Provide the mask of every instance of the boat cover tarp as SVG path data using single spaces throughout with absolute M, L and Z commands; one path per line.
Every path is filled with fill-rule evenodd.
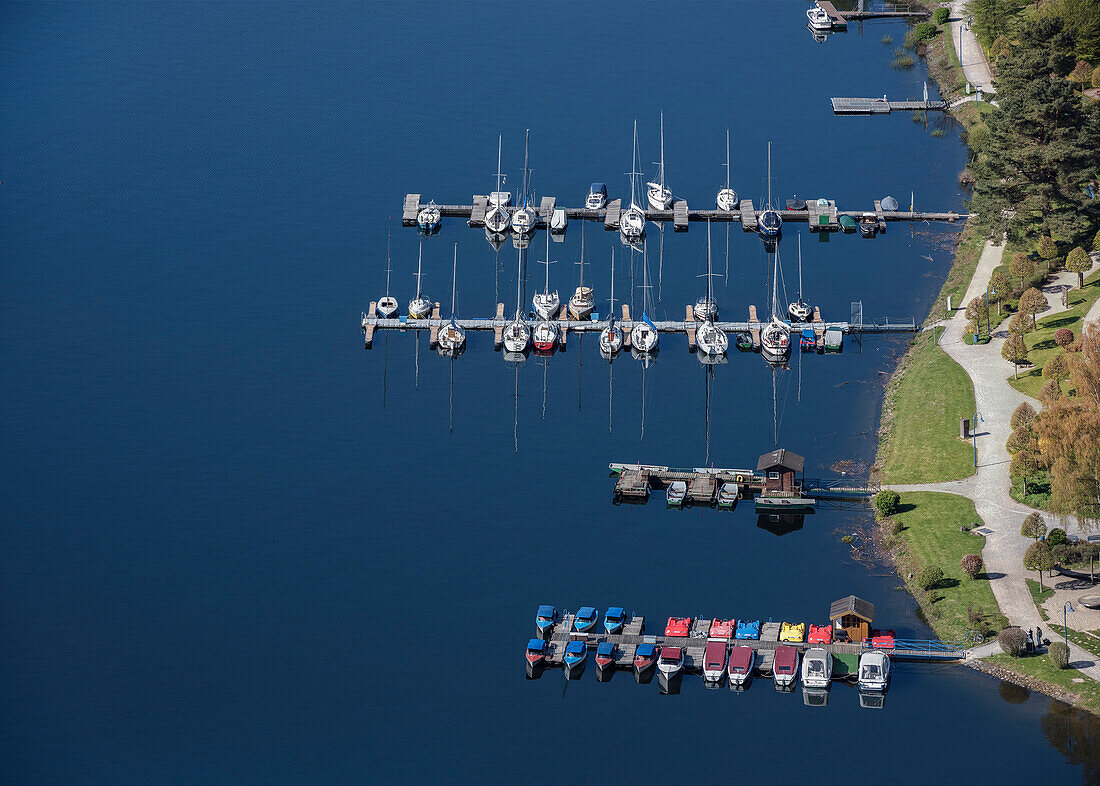
M 638 658 L 650 658 L 654 656 L 655 648 L 653 644 L 644 643 L 637 646 L 635 657 Z
M 597 616 L 596 609 L 593 607 L 583 607 L 576 613 L 576 619 L 585 621 L 593 619 Z
M 891 196 L 887 196 L 881 200 L 881 206 L 884 211 L 897 211 L 899 206 L 897 201 Z
M 611 642 L 601 642 L 597 648 L 597 655 L 602 656 L 609 656 L 613 654 L 615 644 Z
M 597 193 L 601 194 L 606 195 L 607 191 L 607 187 L 605 183 L 599 182 L 593 182 L 590 187 L 590 193 Z
M 527 647 L 528 650 L 536 651 L 540 652 L 544 650 L 545 646 L 545 642 L 542 640 L 533 638 L 529 640 Z
M 548 605 L 543 605 L 538 608 L 537 616 L 540 617 L 553 618 L 555 615 L 555 607 Z
M 779 647 L 775 650 L 774 663 L 774 668 L 777 673 L 788 674 L 794 673 L 797 665 L 797 650 L 791 647 Z
M 583 642 L 576 641 L 568 643 L 566 650 L 566 654 L 575 655 L 585 653 L 587 650 L 587 645 Z
M 623 607 L 610 607 L 605 614 L 605 618 L 618 619 L 622 619 L 625 615 Z
M 754 659 L 754 652 L 751 647 L 743 646 L 737 646 L 731 649 L 729 660 L 729 670 L 733 673 L 747 673 L 752 666 Z

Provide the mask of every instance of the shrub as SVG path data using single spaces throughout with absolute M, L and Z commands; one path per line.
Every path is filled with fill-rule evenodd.
M 1022 402 L 1013 412 L 1010 423 L 1013 430 L 1026 429 L 1031 426 L 1037 414 L 1034 408 L 1027 402 Z
M 1004 629 L 997 635 L 997 640 L 1003 651 L 1013 657 L 1019 657 L 1025 651 L 1026 645 L 1026 637 L 1024 632 L 1021 628 L 1013 626 Z
M 1065 531 L 1060 528 L 1054 528 L 1047 534 L 1046 541 L 1049 546 L 1055 546 L 1067 543 L 1067 537 Z
M 1040 256 L 1044 259 L 1049 261 L 1058 256 L 1058 252 L 1057 245 L 1050 236 L 1041 236 L 1036 249 Z
M 880 516 L 884 518 L 896 514 L 900 506 L 900 496 L 897 492 L 887 489 L 879 492 L 874 499 L 874 505 Z
M 1026 517 L 1023 522 L 1021 528 L 1021 535 L 1037 540 L 1045 536 L 1047 532 L 1046 524 L 1041 514 L 1033 512 Z
M 975 628 L 979 628 L 985 620 L 985 613 L 983 609 L 973 607 L 968 605 L 966 611 L 967 617 L 969 624 Z
M 938 33 L 938 29 L 935 23 L 929 22 L 921 22 L 914 27 L 910 32 L 915 39 L 922 42 L 930 40 Z
M 1073 331 L 1067 328 L 1060 328 L 1055 331 L 1054 338 L 1055 343 L 1063 349 L 1074 342 L 1075 338 Z M 1026 401 L 1025 403 L 1020 406 L 1026 405 Z
M 901 521 L 895 521 L 891 529 L 891 533 L 895 536 L 900 535 L 904 531 L 905 527 Z
M 846 535 L 841 538 L 841 542 L 845 543 L 846 544 L 850 544 L 854 541 L 853 536 L 849 535 Z
M 933 23 L 937 25 L 942 25 L 946 23 L 950 16 L 950 8 L 946 6 L 941 6 L 934 11 L 932 18 Z
M 894 40 L 891 35 L 887 34 L 882 37 L 881 43 L 888 46 L 893 44 Z
M 1014 335 L 1021 336 L 1031 332 L 1033 328 L 1031 319 L 1029 315 L 1018 312 L 1011 317 L 1009 324 L 1009 334 Z
M 971 579 L 975 579 L 981 571 L 983 564 L 982 557 L 978 554 L 968 554 L 961 558 L 961 566 L 963 570 Z
M 1092 250 L 1096 251 L 1100 251 L 1100 232 L 1099 230 L 1093 240 L 1092 246 Z
M 1054 665 L 1059 669 L 1066 669 L 1069 665 L 1069 647 L 1063 642 L 1053 642 L 1049 645 L 1047 654 Z
M 944 573 L 939 567 L 933 566 L 927 566 L 918 573 L 916 578 L 916 582 L 921 589 L 928 591 L 936 588 L 944 578 Z

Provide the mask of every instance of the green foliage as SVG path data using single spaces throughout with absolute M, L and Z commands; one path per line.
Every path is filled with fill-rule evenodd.
M 1064 352 L 1051 356 L 1044 365 L 1042 373 L 1044 378 L 1061 382 L 1069 377 L 1070 370 L 1068 360 Z
M 915 579 L 918 586 L 925 591 L 929 591 L 934 589 L 944 580 L 944 574 L 942 569 L 932 564 L 921 569 Z
M 961 558 L 960 564 L 963 571 L 970 579 L 975 579 L 981 571 L 983 564 L 982 558 L 980 554 L 968 554 Z
M 965 317 L 970 320 L 978 323 L 985 322 L 988 316 L 988 311 L 984 295 L 979 295 L 970 301 L 966 308 Z
M 1018 657 L 1023 654 L 1026 648 L 1026 637 L 1023 630 L 1018 627 L 1007 627 L 998 634 L 997 641 L 1005 653 L 1014 657 Z
M 1042 576 L 1042 571 L 1050 570 L 1054 568 L 1056 563 L 1047 543 L 1043 541 L 1036 541 L 1030 545 L 1025 553 L 1023 560 L 1023 565 L 1025 569 L 1039 572 L 1041 582 Z
M 891 35 L 887 34 L 882 37 L 881 43 L 888 46 L 893 44 L 894 40 Z
M 1036 250 L 1043 259 L 1048 260 L 1052 260 L 1058 256 L 1058 250 L 1057 245 L 1049 235 L 1044 235 L 1040 237 Z
M 1023 251 L 1018 251 L 1012 255 L 1009 265 L 1012 276 L 1020 279 L 1022 284 L 1024 279 L 1030 277 L 1034 272 L 1034 264 Z
M 885 518 L 893 515 L 898 511 L 900 504 L 900 495 L 892 490 L 886 489 L 877 493 L 874 498 L 874 505 L 880 517 Z
M 946 23 L 950 16 L 950 8 L 946 6 L 939 6 L 933 13 L 932 20 L 935 25 L 942 25 Z
M 1066 669 L 1069 665 L 1069 647 L 1063 642 L 1054 641 L 1048 647 L 1047 655 L 1056 668 L 1061 669 Z
M 841 542 L 847 544 L 851 544 L 854 539 L 852 535 L 846 535 L 841 538 Z
M 982 122 L 978 122 L 967 131 L 967 143 L 975 157 L 980 153 L 989 136 L 989 127 Z
M 1089 83 L 1091 78 L 1091 68 L 1087 61 L 1081 60 L 1076 63 L 1074 68 L 1068 76 L 1069 81 L 1077 83 L 1083 87 Z
M 936 24 L 929 22 L 921 22 L 914 27 L 909 31 L 918 42 L 925 42 L 931 40 L 939 32 Z
M 1021 535 L 1037 540 L 1044 537 L 1047 531 L 1045 522 L 1041 514 L 1033 512 L 1026 517 L 1021 526 Z
M 1064 544 L 1067 542 L 1067 537 L 1065 531 L 1060 528 L 1054 528 L 1048 533 L 1046 540 L 1047 545 L 1052 547 Z
M 1013 364 L 1014 373 L 1016 373 L 1020 364 L 1026 362 L 1028 354 L 1028 349 L 1021 335 L 1013 332 L 1008 337 L 1002 347 L 1002 357 L 1009 362 Z M 1018 314 L 1013 317 L 1012 323 L 1016 323 L 1016 318 L 1022 316 Z
M 1032 316 L 1032 328 L 1036 328 L 1035 314 L 1047 307 L 1047 301 L 1045 296 L 1037 289 L 1033 287 L 1027 290 L 1021 295 L 1018 306 L 1019 312 L 1025 314 Z
M 1100 66 L 1098 66 L 1092 71 L 1091 78 L 1091 84 L 1093 88 L 1100 88 Z
M 1083 275 L 1092 267 L 1092 261 L 1088 254 L 1083 247 L 1077 246 L 1069 252 L 1066 258 L 1065 267 L 1067 271 L 1078 273 L 1079 288 L 1083 288 Z

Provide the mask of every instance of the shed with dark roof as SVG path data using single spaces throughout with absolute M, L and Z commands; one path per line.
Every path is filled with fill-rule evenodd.
M 764 494 L 789 494 L 795 492 L 797 484 L 796 475 L 804 470 L 804 457 L 785 449 L 778 449 L 761 456 L 758 461 L 757 472 L 764 472 L 763 487 Z
M 860 642 L 871 636 L 871 625 L 875 616 L 875 609 L 874 605 L 853 595 L 849 596 L 833 602 L 830 607 L 830 619 L 835 629 L 845 631 L 851 641 Z

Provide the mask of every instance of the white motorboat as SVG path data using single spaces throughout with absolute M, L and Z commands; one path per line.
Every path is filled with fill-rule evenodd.
M 708 220 L 707 229 L 707 294 L 703 301 L 703 305 L 706 316 L 702 324 L 696 328 L 696 344 L 700 351 L 709 356 L 715 356 L 724 355 L 728 349 L 728 336 L 720 329 L 716 327 L 713 321 L 713 316 L 717 311 L 712 292 L 710 225 Z M 697 314 L 701 305 L 697 303 L 694 310 Z
M 785 689 L 793 687 L 798 675 L 799 650 L 790 646 L 782 645 L 775 648 L 773 659 L 773 680 L 777 688 Z
M 751 647 L 744 645 L 737 645 L 731 648 L 728 660 L 728 680 L 731 687 L 743 686 L 751 676 L 755 663 L 755 652 Z
M 663 112 L 661 112 L 660 129 L 660 159 L 658 172 L 654 182 L 647 182 L 647 196 L 650 207 L 655 210 L 668 210 L 672 202 L 672 192 L 665 184 L 663 125 Z
M 600 210 L 607 206 L 607 188 L 605 183 L 599 182 L 594 182 L 591 185 L 585 201 L 585 208 L 591 210 Z
M 431 313 L 433 304 L 431 300 L 423 293 L 421 288 L 422 272 L 422 241 L 418 254 L 417 287 L 417 292 L 415 297 L 409 302 L 408 311 L 408 317 L 411 319 L 425 319 L 429 317 Z
M 667 679 L 671 678 L 682 672 L 684 665 L 684 656 L 683 649 L 679 647 L 666 647 L 661 648 L 660 656 L 658 660 L 657 667 L 659 674 L 663 677 Z
M 507 230 L 510 223 L 510 217 L 507 208 L 511 201 L 511 193 L 500 190 L 502 178 L 501 165 L 501 154 L 502 136 L 498 134 L 498 166 L 496 176 L 497 180 L 496 184 L 497 190 L 490 194 L 488 201 L 488 208 L 484 221 L 487 232 L 493 235 L 498 235 L 503 233 Z
M 420 230 L 428 234 L 433 233 L 439 229 L 441 222 L 441 212 L 439 208 L 433 201 L 427 206 L 423 208 L 418 212 L 417 219 L 417 224 Z
M 531 338 L 531 330 L 522 318 L 521 311 L 523 275 L 523 251 L 517 251 L 517 306 L 515 315 L 512 321 L 505 326 L 502 332 L 502 341 L 506 355 L 516 356 L 527 351 Z
M 716 206 L 718 210 L 725 211 L 731 211 L 735 209 L 738 203 L 737 194 L 730 186 L 730 155 L 729 132 L 727 128 L 726 137 L 726 164 L 727 174 L 725 187 L 720 189 L 717 193 L 716 200 Z
M 574 294 L 569 300 L 567 305 L 569 317 L 574 320 L 585 321 L 589 319 L 594 309 L 593 288 L 584 286 L 583 277 L 583 270 L 585 265 L 584 256 L 584 226 L 582 222 L 580 260 L 577 264 L 581 267 L 579 286 L 576 289 Z
M 546 320 L 538 322 L 533 332 L 533 340 L 535 351 L 541 354 L 548 354 L 553 352 L 559 336 L 559 331 L 556 323 Z
M 681 507 L 685 501 L 687 490 L 687 484 L 683 481 L 674 481 L 670 483 L 666 492 L 666 505 L 670 507 Z
M 775 259 L 773 274 L 772 299 L 770 321 L 761 331 L 761 341 L 762 353 L 766 359 L 779 360 L 786 358 L 790 351 L 790 326 L 777 317 L 778 306 L 777 287 L 778 282 L 779 254 L 777 247 L 774 255 Z
M 528 168 L 529 128 L 525 135 L 525 150 L 522 206 L 511 215 L 511 224 L 513 231 L 518 235 L 526 235 L 534 231 L 537 219 L 534 209 L 529 206 L 529 172 Z
M 801 252 L 801 236 L 799 234 L 798 251 L 799 287 L 797 300 L 789 304 L 788 310 L 788 314 L 792 321 L 799 322 L 809 322 L 813 314 L 813 310 L 811 306 L 805 303 L 802 298 L 802 275 Z
M 827 12 L 816 6 L 807 10 L 806 13 L 810 28 L 814 31 L 820 32 L 832 30 L 832 22 Z
M 609 323 L 601 332 L 599 336 L 600 351 L 606 357 L 610 359 L 620 351 L 623 345 L 624 337 L 622 329 L 616 325 L 614 313 L 615 302 L 614 297 L 614 248 L 611 248 L 611 290 Z
M 708 640 L 704 648 L 703 665 L 703 674 L 705 681 L 720 682 L 726 674 L 729 647 L 727 640 L 715 638 Z
M 550 233 L 546 233 L 546 256 L 543 262 L 546 267 L 546 278 L 543 292 L 533 295 L 533 306 L 536 313 L 542 320 L 549 320 L 557 317 L 560 304 L 558 291 L 550 292 L 548 287 L 549 269 L 549 253 Z
M 823 648 L 813 648 L 806 651 L 803 657 L 801 672 L 802 681 L 804 686 L 810 688 L 830 688 L 832 673 L 832 655 Z
M 758 221 L 758 231 L 765 238 L 777 238 L 781 232 L 782 218 L 772 204 L 771 152 L 771 143 L 769 140 L 768 149 L 768 199 L 767 204 Z
M 860 655 L 857 683 L 860 690 L 864 691 L 883 692 L 887 690 L 890 677 L 890 660 L 887 654 L 879 650 L 873 650 Z
M 376 305 L 376 310 L 380 317 L 385 318 L 392 318 L 396 316 L 399 310 L 399 305 L 397 299 L 390 294 L 390 280 L 391 268 L 390 241 L 391 237 L 389 225 L 388 227 L 387 236 L 387 243 L 386 294 L 379 298 Z
M 466 338 L 464 329 L 457 324 L 455 316 L 457 257 L 457 242 L 454 249 L 454 257 L 452 277 L 452 298 L 451 319 L 449 323 L 441 328 L 437 337 L 437 344 L 441 353 L 452 357 L 460 353 L 464 346 Z
M 635 118 L 634 125 L 634 147 L 632 157 L 632 170 L 630 174 L 631 182 L 631 198 L 629 208 L 620 214 L 619 224 L 620 232 L 624 241 L 630 244 L 637 242 L 644 236 L 646 219 L 644 210 L 637 203 L 637 193 L 636 179 L 641 173 L 637 171 L 637 122 Z

